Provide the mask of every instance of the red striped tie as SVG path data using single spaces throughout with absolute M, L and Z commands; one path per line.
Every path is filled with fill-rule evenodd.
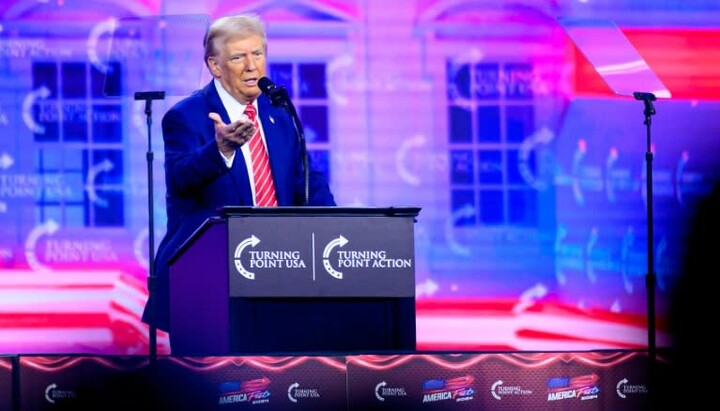
M 278 205 L 267 151 L 263 143 L 257 118 L 257 113 L 255 108 L 252 104 L 248 104 L 245 110 L 245 114 L 253 121 L 256 131 L 253 137 L 249 140 L 255 187 L 255 198 L 256 206 L 276 206 Z

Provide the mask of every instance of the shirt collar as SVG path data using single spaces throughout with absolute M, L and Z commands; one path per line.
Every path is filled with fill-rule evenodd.
M 213 81 L 216 89 L 223 105 L 226 109 L 230 118 L 230 122 L 236 121 L 242 113 L 244 113 L 246 105 L 241 103 L 237 100 L 228 92 L 224 88 L 221 82 L 216 78 L 214 78 Z M 252 104 L 256 107 L 256 112 L 258 112 L 257 99 L 255 99 Z

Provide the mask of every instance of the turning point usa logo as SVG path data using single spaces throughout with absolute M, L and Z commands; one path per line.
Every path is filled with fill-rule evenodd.
M 253 250 L 261 241 L 258 237 L 253 235 L 241 241 L 234 250 L 234 264 L 237 271 L 245 278 L 251 280 L 255 280 L 255 274 L 253 270 L 258 269 L 304 269 L 308 266 L 302 258 L 300 250 L 277 250 L 273 251 Z M 248 258 L 246 267 L 242 259 L 243 252 L 249 247 L 254 248 L 247 250 Z
M 59 401 L 61 402 L 67 400 L 75 400 L 78 398 L 77 394 L 74 390 L 60 389 L 57 384 L 51 382 L 46 388 L 44 393 L 46 401 L 49 403 L 54 404 Z

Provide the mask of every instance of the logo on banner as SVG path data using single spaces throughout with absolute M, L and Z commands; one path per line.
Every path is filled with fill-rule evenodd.
M 619 397 L 625 399 L 629 395 L 644 395 L 648 393 L 647 385 L 641 384 L 629 384 L 629 380 L 626 378 L 622 378 L 616 385 L 616 392 Z
M 427 403 L 451 400 L 458 402 L 468 401 L 473 400 L 475 391 L 472 387 L 475 378 L 467 374 L 467 376 L 448 379 L 431 379 L 423 381 L 423 403 Z
M 240 403 L 260 404 L 269 403 L 271 393 L 269 389 L 270 381 L 267 377 L 242 382 L 234 381 L 220 383 L 219 390 L 220 395 L 218 401 L 218 405 L 224 405 Z
M 492 384 L 491 389 L 491 395 L 497 400 L 501 400 L 503 396 L 520 395 L 532 395 L 532 390 L 524 389 L 519 386 L 514 386 L 504 385 L 504 382 L 502 380 L 498 380 Z
M 412 258 L 391 258 L 386 250 L 342 250 L 342 248 L 349 243 L 348 239 L 341 235 L 327 243 L 323 251 L 323 266 L 327 273 L 337 279 L 343 279 L 343 268 L 364 269 L 406 269 L 412 267 Z
M 597 399 L 600 391 L 599 384 L 599 375 L 593 374 L 571 378 L 569 377 L 558 377 L 549 379 L 547 384 L 548 390 L 548 397 L 547 401 L 558 401 L 572 399 L 578 399 L 582 401 L 587 400 Z
M 45 398 L 49 403 L 54 404 L 57 400 L 76 399 L 77 395 L 75 391 L 69 390 L 59 390 L 57 384 L 52 383 L 46 387 L 45 392 Z
M 318 389 L 316 388 L 309 389 L 305 388 L 300 388 L 300 385 L 297 381 L 288 387 L 287 395 L 290 401 L 294 403 L 298 403 L 298 399 L 320 398 L 320 394 Z
M 272 251 L 264 250 L 252 250 L 262 241 L 258 237 L 253 235 L 241 241 L 235 249 L 233 259 L 235 267 L 240 275 L 249 280 L 255 280 L 255 269 L 302 269 L 306 268 L 305 262 L 301 257 L 300 251 L 296 250 L 276 250 Z M 243 264 L 242 255 L 248 247 L 254 248 L 247 250 L 247 267 Z
M 382 381 L 375 386 L 375 395 L 378 401 L 385 401 L 385 397 L 401 397 L 408 396 L 404 387 L 387 387 L 387 381 Z

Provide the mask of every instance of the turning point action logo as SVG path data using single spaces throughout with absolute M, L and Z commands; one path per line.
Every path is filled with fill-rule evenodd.
M 323 266 L 327 273 L 337 279 L 343 279 L 343 272 L 338 270 L 341 268 L 361 268 L 384 269 L 400 269 L 413 267 L 411 258 L 390 258 L 386 250 L 341 250 L 339 249 L 335 251 L 335 259 L 331 258 L 333 249 L 336 247 L 342 248 L 349 243 L 348 239 L 341 235 L 330 241 L 325 247 L 323 253 Z M 337 268 L 333 267 L 330 261 L 334 261 Z

